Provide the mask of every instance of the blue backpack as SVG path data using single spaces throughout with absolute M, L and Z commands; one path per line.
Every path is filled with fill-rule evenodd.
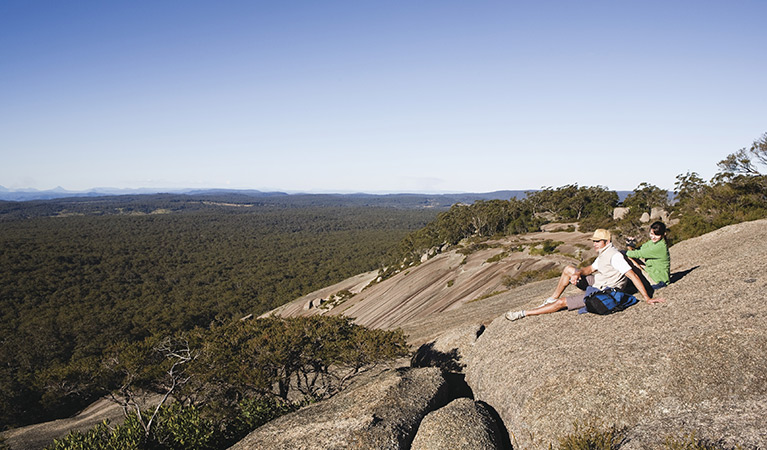
M 596 290 L 588 294 L 584 299 L 586 306 L 586 310 L 591 313 L 602 315 L 610 314 L 616 312 L 621 311 L 639 302 L 636 297 L 612 288 L 607 288 L 604 290 Z

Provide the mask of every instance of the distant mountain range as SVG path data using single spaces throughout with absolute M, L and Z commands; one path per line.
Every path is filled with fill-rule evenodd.
M 255 190 L 221 189 L 173 189 L 139 188 L 135 189 L 107 188 L 96 188 L 86 191 L 72 191 L 59 187 L 48 190 L 24 189 L 10 189 L 0 186 L 0 201 L 11 201 L 18 202 L 40 200 L 50 200 L 64 198 L 93 197 L 131 195 L 173 194 L 190 195 L 211 195 L 236 194 L 254 197 L 325 195 L 363 198 L 400 197 L 416 196 L 421 197 L 440 198 L 446 201 L 472 203 L 478 200 L 507 200 L 511 198 L 524 198 L 527 192 L 536 191 L 536 189 L 524 190 L 504 190 L 482 193 L 453 193 L 435 194 L 413 193 L 379 194 L 360 193 L 340 194 L 326 194 L 271 192 Z M 621 201 L 632 191 L 617 191 Z
M 0 186 L 0 200 L 9 201 L 20 201 L 49 200 L 63 198 L 112 196 L 127 195 L 148 195 L 161 193 L 168 194 L 204 195 L 236 194 L 254 197 L 267 197 L 297 195 L 337 195 L 353 197 L 413 196 L 444 197 L 454 199 L 456 202 L 499 199 L 506 200 L 510 198 L 523 198 L 528 190 L 507 190 L 484 193 L 426 194 L 419 193 L 407 194 L 372 194 L 364 193 L 342 194 L 314 194 L 302 193 L 291 194 L 284 192 L 267 192 L 256 190 L 219 189 L 154 189 L 148 188 L 130 189 L 108 188 L 96 188 L 86 191 L 72 191 L 59 187 L 49 190 L 21 189 L 13 190 Z
M 58 187 L 48 190 L 26 189 L 8 189 L 0 185 L 0 200 L 13 201 L 51 200 L 50 199 L 81 197 L 94 197 L 124 195 L 138 195 L 164 193 L 174 193 L 183 194 L 196 192 L 192 189 L 184 189 L 168 190 L 145 188 L 131 189 L 109 188 L 96 188 L 86 191 L 73 191 Z M 215 192 L 215 190 L 209 190 L 203 192 Z

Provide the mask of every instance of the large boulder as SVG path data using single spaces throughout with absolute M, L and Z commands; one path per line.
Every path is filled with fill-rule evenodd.
M 453 401 L 444 407 L 430 413 L 422 421 L 412 445 L 411 450 L 494 450 L 509 449 L 508 438 L 503 435 L 490 408 L 486 405 L 468 398 L 460 398 Z
M 630 209 L 631 208 L 625 207 L 617 207 L 613 209 L 613 220 L 621 220 L 629 213 Z
M 408 449 L 421 421 L 427 413 L 448 403 L 447 384 L 439 369 L 431 368 L 389 370 L 360 377 L 355 386 L 330 399 L 310 405 L 300 410 L 277 419 L 257 429 L 231 448 L 235 450 L 280 449 L 290 450 L 303 449 Z
M 465 376 L 477 399 L 490 404 L 501 417 L 516 449 L 544 449 L 556 443 L 557 437 L 573 430 L 574 423 L 595 420 L 627 429 L 628 442 L 621 449 L 659 448 L 667 437 L 693 432 L 699 437 L 731 446 L 739 444 L 746 448 L 767 448 L 767 327 L 767 279 L 763 267 L 767 254 L 767 221 L 762 220 L 730 226 L 671 247 L 674 283 L 655 294 L 667 298 L 666 304 L 639 304 L 623 312 L 607 316 L 562 312 L 509 322 L 501 316 L 492 321 L 472 347 Z

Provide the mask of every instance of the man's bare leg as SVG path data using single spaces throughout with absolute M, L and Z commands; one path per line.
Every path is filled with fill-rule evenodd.
M 507 320 L 514 321 L 521 319 L 529 315 L 536 315 L 553 313 L 567 308 L 566 298 L 562 298 L 553 301 L 552 303 L 546 303 L 536 308 L 529 310 L 509 311 L 505 313 L 505 317 Z
M 505 319 L 512 321 L 518 320 L 529 315 L 535 315 L 546 314 L 556 312 L 567 308 L 566 300 L 560 297 L 571 282 L 571 278 L 576 274 L 577 270 L 574 266 L 567 266 L 563 271 L 558 282 L 558 284 L 551 298 L 546 300 L 543 304 L 536 308 L 525 311 L 521 310 L 517 311 L 508 311 L 505 315 Z
M 547 304 L 533 309 L 525 311 L 525 316 L 537 315 L 544 314 L 553 313 L 567 308 L 566 298 L 561 298 L 552 303 Z
M 551 298 L 555 299 L 559 299 L 562 294 L 567 287 L 570 283 L 571 277 L 576 273 L 577 269 L 573 266 L 567 266 L 563 271 L 558 282 L 558 284 Z

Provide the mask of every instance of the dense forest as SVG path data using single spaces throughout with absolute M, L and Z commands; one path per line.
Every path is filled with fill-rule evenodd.
M 209 430 L 205 443 L 196 448 L 215 448 L 221 430 L 233 433 L 225 441 L 280 412 L 297 406 L 287 400 L 287 389 L 295 383 L 317 399 L 341 387 L 329 366 L 354 369 L 406 351 L 402 334 L 363 329 L 344 318 L 236 320 L 247 314 L 259 314 L 313 290 L 375 268 L 384 278 L 405 265 L 418 264 L 424 252 L 460 244 L 464 240 L 536 231 L 546 222 L 578 222 L 582 230 L 609 228 L 618 236 L 645 228 L 639 217 L 659 206 L 669 211 L 675 224 L 669 229 L 673 241 L 687 239 L 733 223 L 767 217 L 767 176 L 759 168 L 767 165 L 767 133 L 748 148 L 741 149 L 719 163 L 720 172 L 708 182 L 692 172 L 678 176 L 671 202 L 667 191 L 643 182 L 624 198 L 606 188 L 573 185 L 529 191 L 524 198 L 478 198 L 446 204 L 448 197 L 410 196 L 255 196 L 232 193 L 197 196 L 164 195 L 69 199 L 0 204 L 0 427 L 16 426 L 67 414 L 107 391 L 130 400 L 125 387 L 166 393 L 169 373 L 197 383 L 197 390 L 174 392 L 177 402 L 157 411 L 169 425 L 187 417 L 186 431 Z M 152 435 L 138 414 L 120 432 L 151 439 L 174 440 L 177 432 L 158 425 Z M 631 208 L 621 220 L 613 220 L 612 211 L 617 205 Z M 111 431 L 103 428 L 86 438 L 101 443 Z M 187 362 L 187 372 L 173 371 Z
M 408 233 L 433 219 L 438 210 L 431 208 L 391 208 L 356 206 L 298 206 L 287 204 L 234 205 L 231 199 L 189 199 L 161 196 L 146 198 L 116 198 L 71 202 L 38 202 L 5 206 L 11 214 L 0 221 L 0 421 L 3 427 L 27 423 L 68 413 L 90 399 L 86 392 L 67 399 L 48 396 L 50 369 L 96 356 L 113 342 L 141 340 L 155 333 L 182 331 L 264 312 L 304 294 L 365 271 L 379 269 L 394 246 Z
M 478 200 L 492 200 L 525 197 L 527 191 L 500 191 L 484 193 L 444 194 L 390 194 L 384 195 L 362 194 L 287 194 L 276 192 L 212 190 L 191 195 L 169 194 L 102 196 L 95 197 L 91 196 L 61 198 L 53 200 L 7 201 L 0 200 L 0 221 L 9 219 L 77 214 L 96 215 L 123 214 L 145 214 L 154 212 L 209 211 L 213 208 L 227 209 L 233 206 L 244 208 L 275 208 L 280 209 L 318 207 L 379 207 L 401 209 L 413 209 L 428 208 L 445 209 L 456 203 L 471 203 Z

